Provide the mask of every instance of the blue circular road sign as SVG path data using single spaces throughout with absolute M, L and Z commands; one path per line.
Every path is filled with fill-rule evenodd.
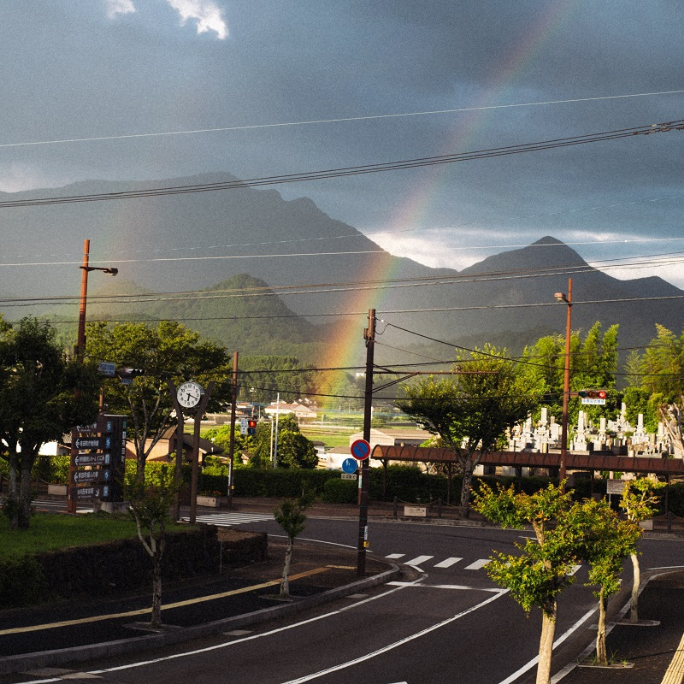
M 352 474 L 356 472 L 357 468 L 357 461 L 353 458 L 346 458 L 342 463 L 342 469 L 345 473 Z

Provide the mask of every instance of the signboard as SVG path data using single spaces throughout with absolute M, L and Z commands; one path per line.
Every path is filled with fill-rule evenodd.
M 240 422 L 240 434 L 242 435 L 246 435 L 248 431 L 248 419 L 246 418 L 242 418 Z
M 89 486 L 76 489 L 77 499 L 91 498 L 104 498 L 109 496 L 109 485 L 102 485 L 100 486 Z
M 77 467 L 103 465 L 109 465 L 111 461 L 111 455 L 108 453 L 101 453 L 97 454 L 77 454 L 75 457 L 75 464 Z
M 588 405 L 586 404 L 593 405 L 606 405 L 606 398 L 599 398 L 581 397 L 581 404 Z
M 81 437 L 77 438 L 74 443 L 75 448 L 79 451 L 86 449 L 109 449 L 111 446 L 111 437 L 107 436 L 108 437 L 86 437 L 88 438 Z
M 357 460 L 353 458 L 348 458 L 343 461 L 342 466 L 342 470 L 347 474 L 352 474 L 356 472 L 357 468 Z
M 97 469 L 98 470 L 80 471 L 73 472 L 73 481 L 77 484 L 83 482 L 94 482 L 101 483 L 108 482 L 110 478 L 110 469 L 105 469 L 101 470 Z
M 369 442 L 363 439 L 358 439 L 353 442 L 350 448 L 351 455 L 358 460 L 363 460 L 367 459 L 370 455 L 371 448 Z
M 625 482 L 621 480 L 608 479 L 606 482 L 606 493 L 610 495 L 611 494 L 616 494 L 621 495 L 623 492 L 625 486 Z
M 353 480 L 357 478 L 356 474 L 346 473 L 342 473 L 341 475 L 341 479 L 346 480 Z
M 98 372 L 108 377 L 115 377 L 116 373 L 116 364 L 109 362 L 98 362 Z

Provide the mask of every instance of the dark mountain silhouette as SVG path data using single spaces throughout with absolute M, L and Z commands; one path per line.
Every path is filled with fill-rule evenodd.
M 78 295 L 83 238 L 91 239 L 91 264 L 118 266 L 120 276 L 110 281 L 99 273 L 91 273 L 90 292 L 106 287 L 137 287 L 159 293 L 248 287 L 245 273 L 280 295 L 246 299 L 242 304 L 223 298 L 199 302 L 192 299 L 130 305 L 127 317 L 175 317 L 188 319 L 188 324 L 244 353 L 254 344 L 262 354 L 284 345 L 308 355 L 321 338 L 323 326 L 334 331 L 329 339 L 345 345 L 353 338 L 362 354 L 362 332 L 368 308 L 375 308 L 382 319 L 427 336 L 453 343 L 466 339 L 470 344 L 509 339 L 518 347 L 546 332 L 565 332 L 566 307 L 553 301 L 555 291 L 567 292 L 569 276 L 573 279 L 573 328 L 586 330 L 598 319 L 605 327 L 619 322 L 621 347 L 644 345 L 654 336 L 656 322 L 679 332 L 684 321 L 684 303 L 682 291 L 656 276 L 623 281 L 590 267 L 575 250 L 549 236 L 525 248 L 502 252 L 464 270 L 432 269 L 405 258 L 392 257 L 356 229 L 325 214 L 307 197 L 286 202 L 275 189 L 239 189 L 123 200 L 3 209 L 0 213 L 3 260 L 7 265 L 0 269 L 0 289 L 6 297 Z M 90 181 L 50 190 L 0 195 L 1 200 L 78 195 L 236 180 L 225 173 L 141 183 Z M 88 313 L 121 318 L 122 304 L 99 310 L 93 300 Z M 421 338 L 394 333 L 393 345 L 422 344 Z M 245 318 L 246 312 L 259 311 L 267 299 L 274 308 L 260 318 Z M 12 319 L 34 309 L 0 307 Z M 59 312 L 75 320 L 77 303 Z M 278 307 L 285 307 L 290 318 L 281 318 Z

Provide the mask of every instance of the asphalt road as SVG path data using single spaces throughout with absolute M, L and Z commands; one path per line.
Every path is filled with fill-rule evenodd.
M 234 681 L 243 684 L 291 684 L 314 681 L 320 684 L 346 684 L 357 681 L 366 684 L 451 684 L 458 683 L 507 684 L 522 682 L 533 674 L 541 621 L 538 612 L 527 618 L 519 606 L 487 578 L 484 563 L 493 550 L 508 552 L 528 534 L 515 530 L 372 522 L 370 532 L 371 552 L 409 565 L 403 581 L 340 600 L 299 617 L 264 626 L 248 633 L 229 634 L 141 656 L 90 664 L 83 670 L 107 682 L 139 684 Z M 570 634 L 580 624 L 584 630 L 591 621 L 595 602 L 590 589 L 583 586 L 587 570 L 578 567 L 576 584 L 560 596 L 557 638 Z M 355 547 L 358 527 L 355 521 L 310 519 L 302 538 Z M 684 548 L 679 540 L 643 540 L 643 567 L 669 567 L 684 564 Z M 273 521 L 250 522 L 246 527 L 275 535 L 283 533 Z M 57 681 L 49 675 L 41 680 L 35 676 L 14 681 Z

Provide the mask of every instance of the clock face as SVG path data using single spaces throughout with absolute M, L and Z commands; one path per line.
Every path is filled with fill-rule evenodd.
M 202 393 L 202 388 L 197 382 L 185 382 L 177 389 L 177 398 L 179 403 L 182 407 L 189 408 L 197 406 L 200 401 Z

